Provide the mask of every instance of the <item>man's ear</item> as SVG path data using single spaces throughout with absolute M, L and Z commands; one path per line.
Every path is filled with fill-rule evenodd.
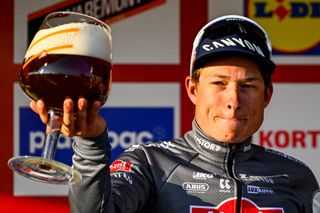
M 273 85 L 271 84 L 267 86 L 265 90 L 264 105 L 266 108 L 270 102 L 273 92 Z
M 195 105 L 197 100 L 197 90 L 196 86 L 197 86 L 195 82 L 192 80 L 191 76 L 187 76 L 185 80 L 185 86 L 189 97 L 192 103 Z

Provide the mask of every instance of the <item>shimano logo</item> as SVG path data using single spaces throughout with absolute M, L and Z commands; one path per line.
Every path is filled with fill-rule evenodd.
M 198 144 L 203 147 L 210 150 L 215 151 L 220 151 L 221 147 L 213 143 L 208 141 L 201 138 L 196 135 L 194 135 L 195 138 Z

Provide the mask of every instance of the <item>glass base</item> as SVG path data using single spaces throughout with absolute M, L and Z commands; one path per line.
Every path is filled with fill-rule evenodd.
M 52 184 L 70 184 L 79 182 L 82 178 L 80 173 L 67 165 L 60 162 L 39 157 L 27 156 L 17 157 L 11 158 L 8 162 L 9 167 L 14 171 L 23 176 L 30 179 L 41 182 Z

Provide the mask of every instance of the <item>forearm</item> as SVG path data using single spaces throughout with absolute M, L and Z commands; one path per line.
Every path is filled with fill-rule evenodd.
M 106 131 L 102 133 L 102 134 L 95 138 L 87 139 L 76 137 L 73 146 L 74 152 L 73 161 L 73 165 L 76 170 L 79 171 L 82 176 L 82 181 L 78 183 L 69 186 L 69 200 L 71 212 L 113 212 L 113 208 L 111 190 L 110 182 L 109 167 L 110 145 L 109 145 Z

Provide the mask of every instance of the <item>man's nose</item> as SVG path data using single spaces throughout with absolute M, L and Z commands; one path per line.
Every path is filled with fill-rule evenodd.
M 227 109 L 235 111 L 236 110 L 240 109 L 240 100 L 239 87 L 236 85 L 232 85 L 227 88 L 226 101 L 226 103 Z

